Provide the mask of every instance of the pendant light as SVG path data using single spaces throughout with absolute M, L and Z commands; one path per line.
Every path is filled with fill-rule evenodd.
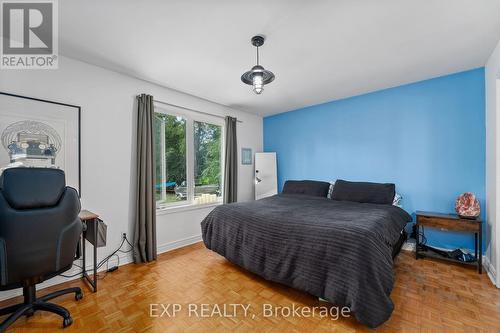
M 253 91 L 257 94 L 261 94 L 264 89 L 264 85 L 271 83 L 274 80 L 275 76 L 272 72 L 264 69 L 264 67 L 259 64 L 259 47 L 264 44 L 264 37 L 259 35 L 252 37 L 251 41 L 252 45 L 256 47 L 257 63 L 251 70 L 244 73 L 241 77 L 242 82 L 249 85 L 253 85 Z

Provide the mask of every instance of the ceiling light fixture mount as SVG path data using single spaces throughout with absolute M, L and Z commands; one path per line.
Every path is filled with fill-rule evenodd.
M 251 70 L 244 73 L 241 77 L 242 82 L 249 85 L 253 85 L 253 91 L 257 94 L 261 94 L 264 89 L 264 85 L 271 83 L 274 80 L 275 76 L 272 72 L 267 70 L 259 64 L 259 47 L 263 45 L 265 38 L 260 35 L 252 37 L 251 41 L 252 45 L 256 47 L 256 55 L 257 65 L 253 66 Z

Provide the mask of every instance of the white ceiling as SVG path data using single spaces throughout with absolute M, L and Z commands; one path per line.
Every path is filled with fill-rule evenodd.
M 60 54 L 124 73 L 222 104 L 261 115 L 268 115 L 424 79 L 483 66 L 500 38 L 500 0 L 251 0 L 165 0 L 161 1 L 115 0 L 59 0 L 60 22 Z M 255 64 L 255 50 L 249 39 L 256 34 L 264 34 L 267 39 L 261 50 L 261 63 L 276 74 L 276 80 L 266 87 L 262 95 L 255 95 L 249 87 L 240 81 L 240 75 Z

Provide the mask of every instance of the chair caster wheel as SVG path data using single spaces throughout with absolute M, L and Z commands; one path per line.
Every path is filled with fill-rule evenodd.
M 65 328 L 69 326 L 73 323 L 73 319 L 70 317 L 66 317 L 68 318 L 64 318 L 63 321 L 63 327 Z
M 83 294 L 82 292 L 79 292 L 75 293 L 75 300 L 78 301 L 82 299 L 83 298 Z

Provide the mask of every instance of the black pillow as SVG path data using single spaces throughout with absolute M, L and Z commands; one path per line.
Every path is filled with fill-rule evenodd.
M 384 183 L 356 182 L 351 182 L 343 180 L 337 180 L 334 185 L 331 197 L 333 200 L 344 201 L 349 201 L 363 203 L 386 204 L 392 205 L 395 194 L 395 185 L 390 183 L 382 184 Z
M 301 194 L 305 195 L 314 196 L 327 197 L 329 189 L 330 183 L 326 182 L 307 180 L 298 181 L 296 180 L 289 180 L 285 182 L 282 193 L 289 194 Z

